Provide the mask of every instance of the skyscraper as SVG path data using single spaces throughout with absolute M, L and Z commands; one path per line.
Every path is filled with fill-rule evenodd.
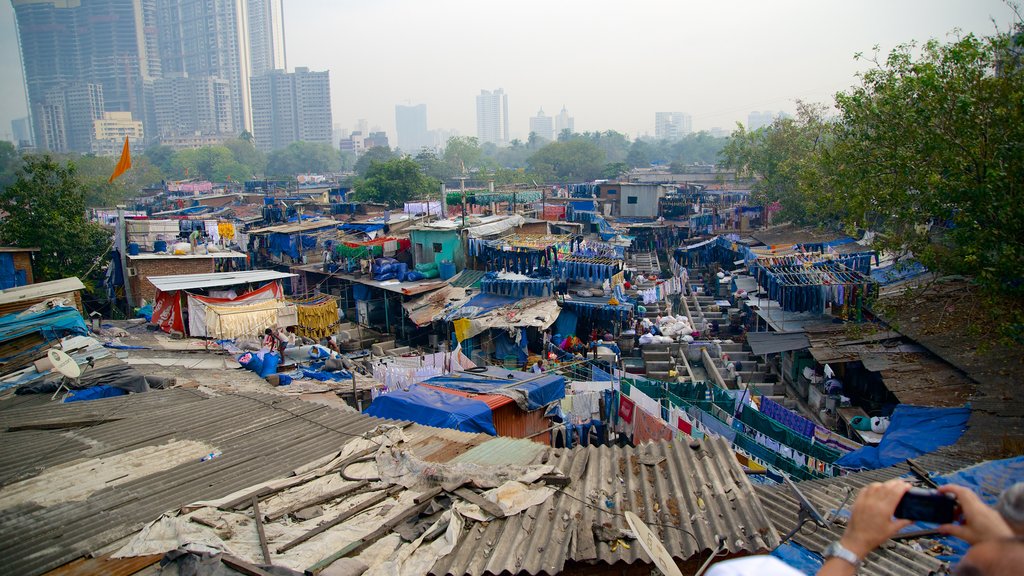
M 40 148 L 62 153 L 71 152 L 89 153 L 93 130 L 93 121 L 102 117 L 104 109 L 104 100 L 102 88 L 99 84 L 76 84 L 56 85 L 49 89 L 43 97 L 43 101 L 36 104 L 34 114 L 39 117 L 40 131 Z
M 276 69 L 287 69 L 286 63 L 285 40 L 283 21 L 283 0 L 246 0 L 248 15 L 248 30 L 251 76 L 257 76 Z
M 131 111 L 136 118 L 146 118 L 148 87 L 152 77 L 159 77 L 161 68 L 153 35 L 144 32 L 156 26 L 155 0 L 12 0 L 15 12 L 27 93 L 37 146 L 44 148 L 50 143 L 61 141 L 52 105 L 44 101 L 54 88 L 93 84 L 102 86 L 103 104 L 107 111 Z M 35 117 L 45 108 L 48 119 L 39 123 Z
M 230 86 L 233 122 L 237 129 L 250 129 L 252 125 L 250 106 L 250 61 L 248 5 L 244 0 L 150 0 L 157 2 L 157 32 L 163 74 L 169 75 L 186 75 L 192 78 L 212 77 L 226 80 Z
M 151 135 L 163 139 L 172 139 L 179 136 L 192 135 L 210 136 L 214 135 L 237 136 L 241 129 L 234 124 L 234 118 L 230 85 L 228 81 L 215 77 L 204 77 L 192 78 L 181 74 L 154 80 L 153 92 L 155 128 L 158 134 Z
M 295 141 L 331 143 L 332 125 L 329 71 L 315 72 L 299 67 L 291 74 L 277 69 L 251 79 L 252 90 L 253 133 L 256 145 L 260 150 L 271 151 L 282 148 Z
M 14 143 L 17 147 L 29 147 L 33 145 L 33 137 L 30 118 L 26 117 L 16 118 L 11 121 L 11 126 Z
M 555 118 L 555 134 L 556 138 L 560 136 L 564 130 L 568 130 L 570 134 L 574 132 L 574 117 L 569 116 L 569 113 L 564 105 L 560 113 Z
M 550 141 L 554 140 L 554 135 L 553 118 L 545 114 L 542 107 L 536 116 L 530 118 L 529 125 L 531 133 L 536 134 L 537 137 Z
M 774 119 L 774 114 L 769 111 L 753 111 L 748 114 L 747 129 L 749 131 L 754 131 L 771 124 Z
M 476 98 L 477 118 L 477 137 L 481 143 L 493 143 L 499 145 L 506 145 L 509 140 L 508 115 L 508 103 L 507 96 L 501 88 L 493 91 L 482 90 Z
M 425 103 L 416 105 L 396 105 L 395 110 L 398 147 L 404 152 L 411 154 L 417 154 L 421 148 L 430 146 L 431 142 L 428 136 L 426 110 Z
M 656 139 L 677 140 L 692 133 L 692 117 L 688 114 L 680 112 L 655 112 L 655 135 Z

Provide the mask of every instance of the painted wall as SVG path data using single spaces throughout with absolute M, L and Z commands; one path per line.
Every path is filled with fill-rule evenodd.
M 438 264 L 445 260 L 454 261 L 459 271 L 465 268 L 465 257 L 457 231 L 451 230 L 410 230 L 410 238 L 415 264 L 434 262 Z

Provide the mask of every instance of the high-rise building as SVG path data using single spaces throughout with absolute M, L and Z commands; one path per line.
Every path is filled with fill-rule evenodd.
M 125 138 L 129 138 L 130 146 L 134 148 L 142 144 L 144 137 L 143 122 L 133 119 L 131 112 L 105 112 L 101 118 L 94 121 L 93 134 L 91 145 L 91 152 L 98 155 L 111 156 L 118 155 L 122 152 Z
M 554 132 L 553 118 L 545 114 L 542 107 L 536 116 L 530 118 L 529 122 L 530 132 L 534 134 L 539 138 L 549 141 L 554 140 L 555 133 Z
M 432 146 L 427 129 L 426 104 L 416 105 L 396 105 L 395 110 L 398 147 L 404 152 L 411 154 L 416 154 L 424 147 Z
M 247 5 L 250 72 L 250 76 L 257 76 L 276 69 L 287 70 L 286 62 L 285 41 L 283 17 L 283 0 L 246 0 Z
M 252 91 L 253 132 L 257 148 L 264 151 L 270 151 L 282 148 L 295 141 L 332 143 L 332 121 L 329 76 L 329 71 L 315 72 L 300 66 L 292 74 L 277 69 L 251 79 Z
M 147 115 L 147 91 L 151 78 L 160 76 L 161 68 L 154 36 L 145 32 L 156 27 L 155 0 L 12 0 L 16 16 L 21 57 L 36 144 L 42 148 L 62 139 L 55 121 L 53 105 L 44 102 L 53 88 L 94 84 L 102 86 L 104 108 L 109 111 L 129 111 L 141 119 Z M 44 114 L 48 117 L 37 122 L 36 113 Z
M 33 137 L 30 118 L 26 117 L 16 118 L 11 121 L 11 127 L 14 143 L 17 147 L 22 148 L 33 146 Z
M 692 117 L 688 114 L 680 112 L 655 112 L 655 136 L 657 139 L 672 140 L 677 140 L 692 133 Z
M 93 131 L 93 121 L 102 117 L 104 110 L 104 99 L 102 87 L 98 84 L 75 84 L 54 86 L 46 92 L 41 103 L 37 103 L 34 111 L 39 117 L 40 131 L 38 135 L 41 148 L 56 152 L 90 152 Z
M 476 98 L 477 120 L 477 137 L 481 143 L 491 143 L 504 146 L 509 140 L 508 113 L 508 101 L 507 96 L 501 88 L 493 91 L 483 90 Z
M 226 80 L 230 86 L 233 121 L 234 127 L 249 130 L 252 125 L 250 106 L 250 54 L 248 32 L 247 3 L 241 0 L 155 0 L 157 8 L 157 32 L 163 75 L 186 75 L 192 78 L 212 77 Z
M 555 118 L 555 136 L 558 137 L 566 130 L 568 130 L 570 134 L 574 133 L 574 117 L 570 116 L 565 106 L 564 105 L 560 113 Z
M 184 75 L 174 75 L 153 81 L 153 109 L 157 134 L 151 136 L 171 140 L 176 137 L 188 135 L 206 135 L 237 136 L 241 130 L 234 122 L 230 84 L 227 80 L 208 76 L 195 78 Z
M 753 111 L 748 114 L 747 129 L 749 131 L 754 131 L 771 124 L 774 120 L 775 114 L 770 111 Z

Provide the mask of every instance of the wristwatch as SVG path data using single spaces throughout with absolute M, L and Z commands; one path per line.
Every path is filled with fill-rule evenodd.
M 824 550 L 823 555 L 825 559 L 835 557 L 841 559 L 853 565 L 855 569 L 860 568 L 862 561 L 857 554 L 846 548 L 838 541 L 830 543 Z

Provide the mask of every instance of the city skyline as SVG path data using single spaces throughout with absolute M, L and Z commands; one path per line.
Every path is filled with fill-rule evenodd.
M 856 84 L 856 73 L 870 64 L 852 58 L 856 52 L 868 53 L 878 44 L 883 54 L 901 42 L 947 39 L 954 28 L 985 35 L 1012 22 L 1012 10 L 1000 2 L 908 2 L 893 6 L 883 2 L 808 6 L 792 2 L 692 7 L 653 2 L 624 10 L 611 2 L 535 4 L 547 16 L 538 24 L 531 14 L 529 1 L 510 12 L 496 5 L 470 10 L 470 4 L 452 0 L 426 6 L 402 0 L 369 4 L 344 1 L 294 0 L 285 11 L 284 26 L 289 61 L 316 70 L 331 70 L 334 81 L 350 87 L 331 91 L 334 124 L 349 127 L 362 117 L 395 136 L 394 105 L 405 102 L 425 103 L 430 110 L 430 128 L 475 135 L 474 97 L 483 87 L 501 87 L 509 95 L 509 139 L 527 139 L 528 120 L 544 105 L 563 104 L 573 112 L 576 132 L 613 129 L 634 137 L 655 134 L 654 112 L 677 109 L 692 115 L 694 132 L 718 127 L 728 130 L 758 109 L 793 113 L 795 98 L 827 103 L 835 92 Z M 0 137 L 10 138 L 12 120 L 28 115 L 11 3 L 0 3 L 0 26 L 13 33 L 0 35 L 0 49 L 6 53 L 0 64 Z M 497 17 L 511 34 L 520 29 L 557 39 L 536 45 L 494 40 L 490 23 Z M 617 34 L 618 41 L 601 45 L 560 40 L 566 26 L 586 26 L 596 34 Z M 428 24 L 453 15 L 458 41 L 436 34 Z M 685 22 L 676 32 L 652 33 L 649 22 Z M 380 49 L 363 54 L 350 46 L 366 45 L 387 29 L 386 42 L 372 41 Z M 627 87 L 650 81 L 650 90 L 632 90 Z M 616 81 L 616 72 L 629 70 L 629 80 Z

